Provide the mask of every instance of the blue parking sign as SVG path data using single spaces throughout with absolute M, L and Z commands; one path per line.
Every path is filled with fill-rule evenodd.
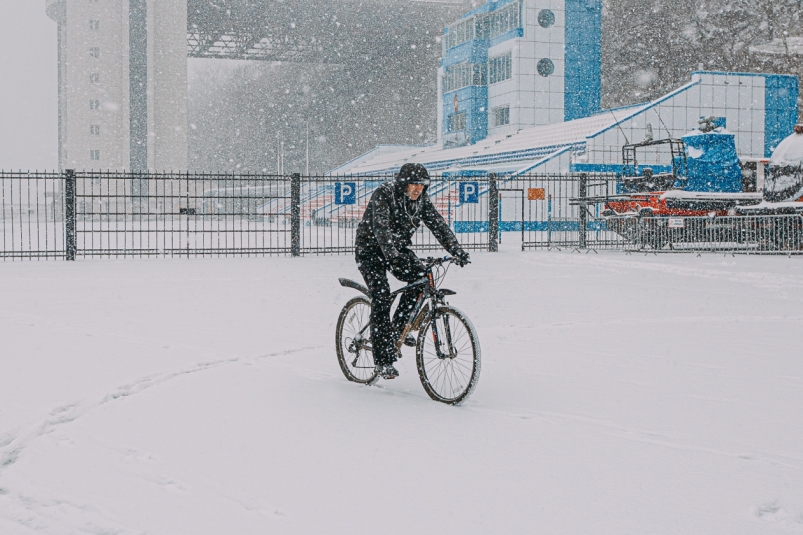
M 335 204 L 342 205 L 356 204 L 356 183 L 352 182 L 335 182 Z
M 479 191 L 478 182 L 461 182 L 459 186 L 459 203 L 479 203 Z

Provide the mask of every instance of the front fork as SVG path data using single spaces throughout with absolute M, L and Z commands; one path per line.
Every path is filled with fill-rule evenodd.
M 454 359 L 457 355 L 454 347 L 449 324 L 449 314 L 445 313 L 438 313 L 435 311 L 432 315 L 431 323 L 432 329 L 432 334 L 436 355 L 440 359 Z M 438 319 L 443 318 L 442 326 L 444 331 L 439 333 L 438 324 Z M 444 345 L 448 351 L 446 354 L 443 349 Z

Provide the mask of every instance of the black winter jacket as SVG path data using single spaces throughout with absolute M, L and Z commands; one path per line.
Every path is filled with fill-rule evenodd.
M 433 205 L 425 189 L 416 202 L 405 195 L 407 182 L 397 180 L 382 184 L 372 195 L 356 234 L 356 254 L 358 259 L 381 256 L 389 264 L 397 260 L 403 250 L 411 246 L 411 239 L 422 221 L 430 230 L 441 245 L 452 255 L 461 250 L 459 243 L 445 221 Z

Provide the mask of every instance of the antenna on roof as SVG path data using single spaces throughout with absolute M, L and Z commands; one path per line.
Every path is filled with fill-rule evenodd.
M 631 144 L 630 143 L 628 138 L 621 126 L 620 122 L 617 119 L 612 109 L 610 110 L 609 110 L 615 121 L 615 123 L 624 137 L 627 145 Z
M 671 132 L 662 119 L 660 112 L 660 107 L 658 107 L 656 111 L 659 120 L 666 130 L 669 138 L 672 138 L 672 134 Z

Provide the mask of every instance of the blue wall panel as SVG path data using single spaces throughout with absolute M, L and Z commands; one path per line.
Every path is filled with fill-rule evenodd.
M 566 121 L 585 117 L 595 114 L 600 110 L 601 90 L 601 49 L 602 27 L 602 7 L 601 0 L 566 0 L 565 53 L 564 117 Z
M 488 58 L 488 41 L 483 39 L 474 39 L 456 46 L 448 50 L 445 56 L 441 60 L 441 66 L 444 67 L 464 62 L 477 63 L 486 63 Z
M 492 39 L 488 41 L 489 47 L 493 47 L 503 42 L 513 39 L 523 37 L 524 33 L 523 27 L 519 27 L 511 30 Z
M 524 222 L 524 231 L 558 232 L 580 232 L 580 219 L 567 221 L 566 220 L 558 221 L 528 221 Z M 489 223 L 486 221 L 454 221 L 454 233 L 481 233 L 489 231 Z M 522 232 L 522 222 L 518 221 L 500 221 L 498 223 L 498 230 L 501 232 Z M 586 231 L 604 231 L 608 230 L 606 221 L 587 221 L 586 226 Z
M 799 90 L 799 80 L 797 76 L 785 75 L 767 75 L 766 79 L 765 102 L 765 157 L 769 157 L 780 141 L 791 134 L 798 118 L 798 107 L 797 102 Z
M 488 86 L 469 86 L 443 95 L 443 115 L 444 119 L 443 132 L 446 139 L 451 134 L 448 129 L 449 116 L 454 113 L 454 97 L 457 96 L 458 104 L 458 112 L 466 112 L 466 129 L 467 143 L 472 144 L 487 137 L 488 119 L 487 107 L 488 103 Z

